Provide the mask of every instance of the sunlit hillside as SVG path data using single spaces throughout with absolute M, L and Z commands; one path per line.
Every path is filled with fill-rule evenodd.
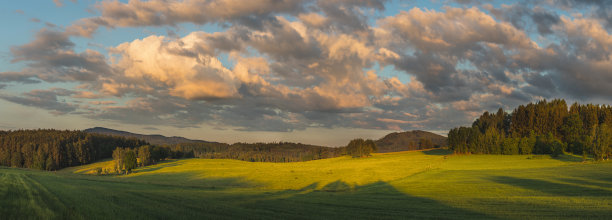
M 587 218 L 612 219 L 612 178 L 609 174 L 612 167 L 611 162 L 583 162 L 577 157 L 566 155 L 560 158 L 540 155 L 451 155 L 445 150 L 376 154 L 368 158 L 354 158 L 346 157 L 294 163 L 257 163 L 234 160 L 208 159 L 190 159 L 166 161 L 156 165 L 140 168 L 128 175 L 115 175 L 97 176 L 89 173 L 97 167 L 111 167 L 113 162 L 107 161 L 51 172 L 2 168 L 0 179 L 0 195 L 3 199 L 0 203 L 1 211 L 10 218 L 22 215 L 84 218 L 92 214 L 104 218 L 284 218 L 404 218 L 462 218 L 475 219 L 507 218 L 516 219 L 569 218 L 582 219 Z M 88 203 L 79 202 L 86 198 Z
M 218 187 L 246 186 L 263 189 L 287 189 L 296 190 L 308 187 L 315 189 L 321 189 L 331 183 L 341 182 L 346 185 L 348 189 L 381 181 L 396 185 L 401 188 L 403 180 L 427 172 L 441 172 L 455 170 L 480 170 L 540 168 L 564 166 L 573 164 L 541 155 L 539 159 L 525 159 L 530 156 L 520 155 L 510 156 L 492 155 L 450 156 L 446 150 L 404 152 L 377 154 L 369 158 L 361 158 L 341 157 L 329 159 L 304 162 L 288 163 L 254 163 L 235 160 L 213 159 L 188 159 L 167 161 L 154 165 L 136 169 L 132 174 L 118 176 L 114 178 L 127 181 L 139 181 L 161 183 L 179 183 L 187 185 Z M 68 169 L 64 171 L 85 174 L 94 174 L 97 167 L 108 169 L 112 168 L 112 161 L 106 161 Z

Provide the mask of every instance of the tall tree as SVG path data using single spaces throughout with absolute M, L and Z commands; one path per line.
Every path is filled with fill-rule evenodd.
M 612 142 L 611 141 L 612 136 L 611 131 L 606 124 L 602 124 L 602 125 L 598 127 L 594 141 L 593 152 L 596 160 L 600 160 L 607 159 L 610 149 L 609 149 Z
M 136 153 L 132 150 L 130 149 L 126 151 L 124 161 L 124 166 L 127 173 L 131 172 L 133 169 L 137 168 L 137 160 Z

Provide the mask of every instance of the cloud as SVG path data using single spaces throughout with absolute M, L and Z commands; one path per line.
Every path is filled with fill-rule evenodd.
M 168 125 L 179 127 L 197 127 L 205 124 L 216 128 L 246 131 L 290 131 L 316 127 L 341 127 L 402 130 L 415 129 L 444 130 L 454 126 L 470 124 L 484 110 L 511 109 L 520 104 L 542 98 L 609 99 L 612 86 L 610 57 L 612 42 L 605 22 L 594 13 L 587 15 L 559 16 L 558 10 L 534 1 L 527 1 L 511 5 L 456 8 L 445 7 L 440 10 L 415 8 L 382 18 L 375 17 L 386 8 L 385 1 L 366 0 L 354 1 L 337 0 L 327 1 L 278 1 L 270 7 L 271 0 L 245 1 L 200 1 L 190 0 L 177 2 L 154 0 L 121 2 L 105 1 L 95 5 L 101 16 L 78 20 L 64 30 L 54 29 L 41 29 L 30 43 L 10 48 L 14 62 L 26 64 L 22 71 L 0 72 L 0 83 L 66 82 L 77 86 L 69 90 L 35 90 L 16 96 L 4 95 L 3 99 L 64 114 L 79 114 L 88 118 L 147 126 Z M 141 27 L 158 26 L 166 28 L 169 36 L 153 35 L 104 48 L 109 52 L 106 56 L 92 49 L 82 50 L 71 38 L 82 36 L 91 37 L 98 28 Z M 216 23 L 223 29 L 212 33 L 194 31 L 181 37 L 173 30 L 179 30 L 182 23 L 205 24 Z M 482 1 L 458 1 L 467 4 L 482 4 Z
M 22 80 L 34 76 L 40 79 L 51 82 L 62 81 L 91 81 L 96 80 L 99 76 L 108 75 L 112 71 L 103 55 L 96 51 L 88 49 L 80 53 L 75 53 L 74 48 L 75 44 L 71 41 L 67 35 L 61 32 L 42 28 L 36 35 L 33 41 L 24 45 L 12 47 L 11 52 L 13 56 L 12 62 L 26 62 L 28 67 L 18 74 L 7 72 L 0 73 L 5 77 L 21 75 Z
M 63 7 L 63 0 L 53 0 L 53 1 L 57 8 L 58 7 Z M 75 3 L 78 1 L 76 0 L 70 0 L 71 2 Z
M 74 92 L 65 89 L 59 88 L 53 88 L 48 90 L 33 90 L 29 92 L 24 93 L 19 96 L 13 96 L 5 94 L 1 94 L 0 98 L 12 102 L 23 105 L 36 107 L 44 109 L 49 110 L 54 114 L 66 114 L 77 110 L 77 106 L 59 98 L 69 96 Z
M 62 0 L 53 0 L 54 4 L 58 7 L 62 7 L 63 5 L 63 4 Z
M 500 9 L 494 8 L 490 5 L 485 6 L 495 17 L 501 20 L 512 23 L 517 29 L 525 29 L 534 26 L 538 32 L 543 35 L 552 33 L 551 27 L 559 23 L 560 21 L 559 15 L 556 13 L 529 2 L 521 2 L 510 5 L 502 5 Z
M 572 0 L 552 0 L 554 1 L 549 1 L 551 5 L 560 7 L 564 9 L 569 11 L 573 11 L 581 9 L 585 9 L 589 11 L 590 16 L 599 20 L 603 21 L 604 26 L 609 30 L 612 29 L 612 2 L 605 0 L 592 0 L 588 1 Z
M 303 10 L 302 0 L 255 0 L 249 1 L 229 0 L 211 1 L 189 0 L 176 2 L 159 0 L 143 1 L 136 0 L 125 3 L 117 1 L 105 1 L 98 4 L 95 8 L 100 11 L 102 16 L 82 19 L 67 28 L 67 32 L 72 35 L 90 36 L 101 26 L 113 28 L 118 27 L 155 26 L 160 26 L 165 25 L 174 26 L 178 24 L 187 22 L 201 25 L 209 23 L 240 22 L 247 24 L 259 21 L 261 19 L 277 13 L 296 13 Z
M 469 99 L 474 93 L 490 92 L 482 89 L 497 81 L 508 84 L 509 80 L 504 72 L 507 67 L 508 55 L 532 49 L 537 46 L 524 32 L 506 23 L 497 22 L 489 15 L 476 8 L 447 8 L 445 12 L 430 11 L 414 8 L 409 11 L 385 18 L 379 21 L 381 28 L 377 31 L 378 38 L 383 39 L 380 43 L 385 48 L 393 48 L 391 56 L 383 56 L 382 62 L 393 65 L 397 69 L 416 76 L 417 80 L 423 83 L 425 89 L 433 93 L 435 99 L 444 102 Z
M 21 72 L 0 72 L 0 82 L 17 82 L 29 84 L 34 83 L 39 83 L 40 81 L 35 79 L 33 75 L 29 73 Z
M 194 100 L 200 100 L 226 98 L 238 97 L 238 83 L 237 78 L 232 71 L 224 67 L 217 58 L 208 54 L 198 52 L 200 45 L 204 43 L 196 32 L 177 41 L 165 41 L 164 36 L 151 36 L 144 39 L 122 44 L 112 50 L 114 54 L 121 57 L 114 67 L 122 69 L 125 77 L 151 83 L 146 87 L 168 87 L 170 94 L 176 96 Z M 106 89 L 110 93 L 115 93 L 115 89 Z M 116 85 L 108 85 L 114 87 Z

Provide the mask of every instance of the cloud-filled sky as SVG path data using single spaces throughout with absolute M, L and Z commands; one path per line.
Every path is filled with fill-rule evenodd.
M 559 98 L 579 102 L 612 103 L 612 36 L 612 1 L 545 0 L 505 1 L 458 0 L 406 1 L 364 0 L 197 0 L 172 1 L 162 0 L 101 1 L 84 0 L 4 1 L 0 10 L 3 32 L 0 39 L 0 129 L 39 128 L 78 129 L 100 126 L 143 133 L 154 133 L 225 142 L 292 141 L 338 147 L 357 137 L 379 138 L 388 132 L 417 129 L 444 133 L 452 127 L 469 124 L 484 111 L 494 111 L 499 108 L 510 109 L 531 101 Z

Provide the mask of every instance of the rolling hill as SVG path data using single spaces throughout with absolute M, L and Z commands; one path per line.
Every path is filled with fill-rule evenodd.
M 414 130 L 415 131 L 397 132 L 391 133 L 380 139 L 374 142 L 378 148 L 378 152 L 392 152 L 412 150 L 416 150 L 420 149 L 420 143 L 422 139 L 431 140 L 433 146 L 446 146 L 447 138 L 443 136 L 426 131 Z
M 96 127 L 87 129 L 83 131 L 90 133 L 94 133 L 115 136 L 119 136 L 123 137 L 140 139 L 146 141 L 151 144 L 160 145 L 170 145 L 182 143 L 215 143 L 217 142 L 212 142 L 200 140 L 195 140 L 189 139 L 182 137 L 172 136 L 174 137 L 168 137 L 161 135 L 149 135 L 139 134 L 123 131 L 117 130 L 101 127 Z
M 378 153 L 366 158 L 341 157 L 294 163 L 254 163 L 243 161 L 219 159 L 192 159 L 168 160 L 155 165 L 138 168 L 128 175 L 95 175 L 95 167 L 113 166 L 107 161 L 50 172 L 0 167 L 0 209 L 2 219 L 239 219 L 498 219 L 612 219 L 612 179 L 609 171 L 612 167 L 610 162 L 583 162 L 579 156 L 566 155 L 556 158 L 545 155 L 454 155 L 448 150 L 436 149 L 427 151 L 413 151 L 393 153 Z

